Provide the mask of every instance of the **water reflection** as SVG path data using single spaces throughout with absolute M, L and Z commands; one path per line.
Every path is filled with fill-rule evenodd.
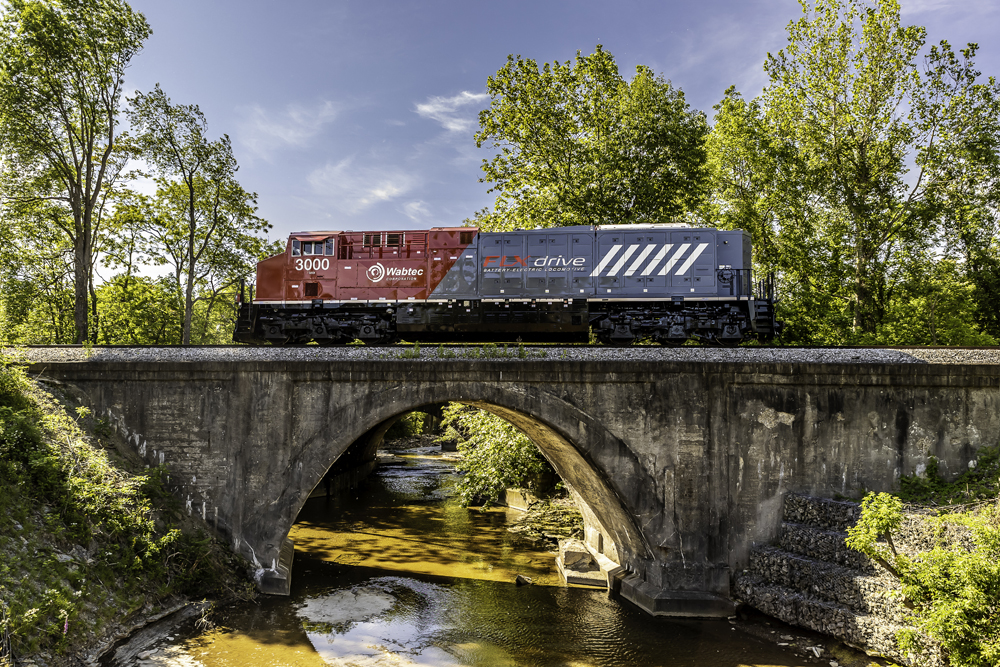
M 264 598 L 254 604 L 233 606 L 218 613 L 216 629 L 191 635 L 156 653 L 139 664 L 197 667 L 295 666 L 474 666 L 605 667 L 625 665 L 691 667 L 797 666 L 811 664 L 737 631 L 724 621 L 672 621 L 648 616 L 627 603 L 609 599 L 605 593 L 560 585 L 552 555 L 504 529 L 508 518 L 504 511 L 477 513 L 461 508 L 451 493 L 456 478 L 451 463 L 424 451 L 382 468 L 357 496 L 336 502 L 319 499 L 308 502 L 291 534 L 297 545 L 290 598 Z M 518 572 L 534 578 L 536 585 L 517 588 L 512 581 Z

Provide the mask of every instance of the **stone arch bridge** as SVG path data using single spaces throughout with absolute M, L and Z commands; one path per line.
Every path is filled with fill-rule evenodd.
M 171 490 L 219 536 L 256 566 L 259 585 L 266 592 L 288 592 L 292 548 L 286 536 L 302 505 L 334 462 L 357 441 L 378 439 L 391 422 L 404 412 L 442 401 L 462 401 L 488 410 L 519 426 L 588 505 L 588 538 L 622 565 L 614 587 L 623 596 L 653 614 L 707 616 L 730 614 L 730 574 L 746 566 L 750 547 L 778 536 L 782 494 L 791 491 L 829 497 L 890 489 L 901 475 L 914 473 L 934 455 L 947 475 L 967 469 L 982 446 L 996 445 L 1000 436 L 1000 366 L 669 362 L 665 361 L 461 360 L 318 360 L 311 361 L 87 362 L 34 364 L 31 373 L 76 386 L 96 413 L 107 416 L 147 464 L 167 467 Z

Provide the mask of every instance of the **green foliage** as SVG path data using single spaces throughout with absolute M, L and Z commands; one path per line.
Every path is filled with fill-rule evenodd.
M 90 639 L 93 625 L 121 619 L 149 602 L 174 593 L 205 595 L 233 580 L 227 558 L 207 536 L 193 531 L 183 532 L 169 523 L 171 515 L 179 516 L 178 505 L 162 486 L 162 469 L 135 476 L 115 466 L 104 450 L 96 447 L 80 427 L 93 420 L 88 408 L 80 405 L 68 412 L 28 381 L 23 369 L 0 356 L 0 552 L 6 556 L 0 563 L 0 597 L 6 605 L 0 621 L 0 634 L 9 635 L 15 654 L 43 649 L 67 651 Z M 99 431 L 109 435 L 107 424 Z
M 421 349 L 418 341 L 410 347 L 403 350 L 398 354 L 399 358 L 408 359 L 413 359 L 420 358 L 421 354 Z
M 146 277 L 121 274 L 113 277 L 97 289 L 100 306 L 99 342 L 103 344 L 158 344 L 179 343 L 181 338 L 182 308 L 176 287 L 168 277 L 153 279 Z
M 442 440 L 458 440 L 458 448 L 464 457 L 457 468 L 464 473 L 457 487 L 464 506 L 480 502 L 485 508 L 496 502 L 506 488 L 534 488 L 539 475 L 551 469 L 547 462 L 542 458 L 533 442 L 512 424 L 493 414 L 458 403 L 450 403 L 444 410 L 442 426 L 445 430 Z
M 997 322 L 993 310 L 966 301 L 964 294 L 997 303 L 997 284 L 972 272 L 974 262 L 993 267 L 1000 157 L 996 151 L 1000 117 L 1000 89 L 995 80 L 981 81 L 974 66 L 975 44 L 955 53 L 946 41 L 925 51 L 926 30 L 902 25 L 896 0 L 818 0 L 803 4 L 804 16 L 789 24 L 787 48 L 765 60 L 769 82 L 760 97 L 747 103 L 731 88 L 717 108 L 716 123 L 708 144 L 715 197 L 704 211 L 705 218 L 752 231 L 758 268 L 779 271 L 780 317 L 786 321 L 785 341 L 805 343 L 922 343 L 995 340 L 982 334 L 984 325 Z
M 948 506 L 963 503 L 972 503 L 996 498 L 1000 489 L 1000 447 L 990 447 L 979 450 L 976 465 L 951 482 L 946 482 L 939 473 L 938 461 L 931 457 L 923 476 L 908 476 L 901 478 L 899 496 L 903 501 L 942 506 Z
M 56 206 L 19 204 L 0 211 L 0 227 L 4 228 L 4 249 L 0 253 L 0 339 L 14 344 L 23 343 L 62 344 L 75 342 L 74 307 L 74 267 L 72 259 L 72 243 L 55 222 L 65 223 L 65 211 Z
M 850 529 L 846 543 L 849 548 L 860 551 L 885 567 L 897 577 L 898 573 L 895 562 L 900 556 L 896 551 L 891 538 L 892 531 L 897 530 L 902 523 L 902 501 L 888 493 L 870 493 L 862 500 L 862 516 L 858 523 Z
M 137 211 L 125 219 L 140 226 L 146 252 L 156 264 L 170 266 L 181 296 L 183 306 L 182 343 L 188 344 L 198 337 L 193 331 L 195 303 L 205 299 L 210 313 L 220 295 L 231 291 L 242 280 L 252 275 L 257 260 L 273 250 L 263 236 L 272 225 L 256 215 L 256 194 L 245 191 L 235 178 L 238 167 L 227 135 L 211 142 L 207 137 L 207 121 L 197 105 L 174 104 L 158 86 L 149 94 L 137 93 L 127 115 L 137 135 L 127 140 L 128 148 L 148 162 L 156 176 L 157 190 L 153 198 L 134 196 L 132 205 Z
M 896 550 L 891 537 L 903 524 L 903 505 L 901 499 L 884 493 L 867 495 L 862 504 L 862 515 L 857 525 L 850 530 L 846 545 L 869 556 L 899 580 L 906 605 L 913 610 L 912 627 L 900 633 L 898 640 L 903 650 L 917 656 L 926 653 L 928 637 L 941 646 L 950 664 L 956 667 L 989 667 L 1000 662 L 1000 612 L 996 603 L 1000 598 L 1000 506 L 996 503 L 1000 471 L 1000 449 L 993 447 L 982 452 L 977 466 L 950 483 L 945 483 L 938 473 L 936 461 L 932 460 L 924 477 L 903 478 L 901 496 L 909 501 L 940 504 L 989 498 L 989 505 L 978 504 L 961 513 L 946 513 L 920 520 L 936 523 L 940 534 L 949 523 L 971 530 L 972 549 L 960 542 L 941 540 L 931 549 L 911 557 Z
M 494 158 L 483 161 L 484 182 L 492 184 L 490 192 L 498 192 L 493 213 L 481 210 L 476 223 L 492 230 L 617 222 L 665 222 L 681 216 L 699 205 L 706 193 L 704 139 L 708 131 L 705 115 L 689 108 L 682 92 L 644 66 L 639 66 L 632 81 L 624 81 L 612 56 L 599 45 L 591 56 L 578 54 L 574 62 L 544 64 L 540 69 L 533 59 L 509 56 L 506 64 L 486 82 L 492 104 L 479 115 L 480 130 L 475 137 L 478 146 L 488 145 L 498 151 Z
M 425 428 L 428 418 L 426 413 L 417 411 L 413 411 L 406 414 L 393 424 L 385 434 L 384 439 L 389 440 L 421 435 L 425 432 Z
M 116 146 L 118 117 L 125 70 L 151 31 L 144 17 L 122 0 L 9 0 L 0 19 L 0 144 L 3 148 L 4 177 L 16 203 L 64 209 L 67 214 L 54 220 L 72 243 L 74 318 L 77 343 L 88 338 L 89 290 L 92 279 L 94 247 L 99 231 L 103 191 L 126 163 Z

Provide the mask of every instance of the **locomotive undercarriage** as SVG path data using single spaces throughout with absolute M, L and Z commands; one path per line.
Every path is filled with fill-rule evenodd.
M 297 308 L 250 304 L 241 306 L 233 340 L 252 344 L 301 345 L 314 341 L 320 345 L 342 345 L 356 340 L 375 345 L 391 344 L 399 340 L 429 342 L 519 341 L 528 342 L 588 342 L 591 332 L 602 345 L 625 346 L 644 339 L 674 347 L 693 339 L 704 344 L 732 346 L 747 340 L 769 341 L 776 334 L 772 302 L 748 300 L 625 302 L 566 300 L 560 301 L 504 300 L 457 300 L 427 303 L 393 303 L 324 304 L 320 302 Z
M 602 344 L 614 346 L 627 346 L 638 340 L 646 339 L 668 346 L 679 346 L 690 340 L 711 345 L 734 346 L 751 339 L 769 340 L 770 326 L 764 324 L 759 316 L 755 322 L 750 315 L 755 305 L 752 301 L 720 302 L 685 302 L 679 301 L 673 302 L 634 305 L 628 304 L 597 304 L 599 309 L 592 309 L 591 319 L 597 340 Z

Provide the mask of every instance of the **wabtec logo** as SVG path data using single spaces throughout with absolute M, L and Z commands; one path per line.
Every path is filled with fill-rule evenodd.
M 418 277 L 424 275 L 424 268 L 396 267 L 386 267 L 380 262 L 370 266 L 367 270 L 366 275 L 371 282 L 379 282 L 386 278 L 393 279 L 413 279 Z

